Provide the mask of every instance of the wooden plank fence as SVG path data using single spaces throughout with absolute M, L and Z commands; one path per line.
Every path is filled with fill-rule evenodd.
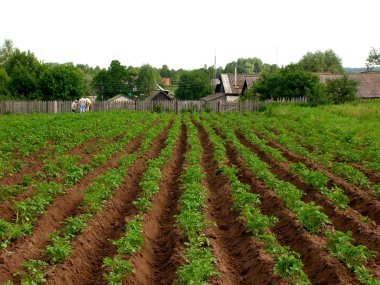
M 248 100 L 240 102 L 231 102 L 215 101 L 211 102 L 199 101 L 184 101 L 175 100 L 171 101 L 144 101 L 122 102 L 94 101 L 91 111 L 104 111 L 119 110 L 142 111 L 171 112 L 180 113 L 178 112 L 189 111 L 199 112 L 203 111 L 222 112 L 252 112 L 257 111 L 264 105 L 274 101 L 268 100 L 269 101 Z M 71 112 L 71 101 L 0 101 L 0 114 L 17 113 L 29 114 L 30 113 L 54 113 Z M 290 101 L 284 98 L 277 101 L 284 102 L 306 102 L 306 98 L 302 97 L 303 98 L 292 98 Z

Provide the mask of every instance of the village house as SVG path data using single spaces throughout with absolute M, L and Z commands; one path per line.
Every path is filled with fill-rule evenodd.
M 259 74 L 241 74 L 227 73 L 220 75 L 219 83 L 215 86 L 215 93 L 202 98 L 201 100 L 208 102 L 216 101 L 229 102 L 233 102 L 237 100 L 241 95 L 243 91 L 244 86 L 251 86 L 253 82 L 259 78 Z
M 129 103 L 134 102 L 134 100 L 122 94 L 118 94 L 120 95 L 117 95 L 107 100 L 109 102 L 125 102 Z
M 147 101 L 159 102 L 164 101 L 170 101 L 174 100 L 174 97 L 171 95 L 169 90 L 166 90 L 161 87 L 162 86 L 157 85 L 157 88 L 159 89 L 150 92 L 150 95 L 144 100 Z

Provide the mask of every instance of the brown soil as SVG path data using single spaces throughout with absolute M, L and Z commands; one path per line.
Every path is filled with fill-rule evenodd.
M 53 231 L 59 229 L 61 226 L 60 222 L 75 213 L 83 198 L 82 191 L 98 176 L 113 168 L 117 167 L 116 161 L 126 153 L 131 153 L 137 150 L 142 140 L 142 134 L 134 139 L 120 152 L 116 154 L 105 164 L 93 169 L 82 178 L 79 182 L 66 192 L 63 196 L 59 196 L 46 210 L 46 214 L 40 217 L 34 226 L 32 235 L 17 240 L 5 251 L 0 254 L 0 283 L 9 280 L 13 280 L 12 274 L 17 270 L 21 270 L 20 262 L 33 258 L 41 258 L 41 249 L 47 246 L 46 236 Z
M 9 221 L 13 220 L 15 217 L 14 213 L 11 208 L 14 202 L 21 201 L 33 195 L 35 191 L 35 189 L 31 187 L 26 187 L 24 192 L 14 196 L 10 199 L 3 202 L 0 206 L 0 218 Z M 21 184 L 24 175 L 31 175 L 35 174 L 41 170 L 44 165 L 43 161 L 39 160 L 34 162 L 33 164 L 28 167 L 24 167 L 21 171 L 14 176 L 7 180 L 6 184 L 2 184 L 0 181 L 0 185 L 4 185 L 8 186 L 12 185 Z M 98 138 L 93 138 L 76 147 L 75 147 L 65 154 L 72 155 L 79 155 L 81 158 L 77 164 L 88 164 L 91 160 L 91 156 L 94 152 L 90 153 L 86 151 L 86 147 L 92 146 L 96 144 Z M 59 183 L 61 182 L 58 176 L 57 180 L 53 178 L 49 180 Z M 49 181 L 46 178 L 45 181 Z
M 214 149 L 205 131 L 200 125 L 196 124 L 199 134 L 203 150 L 202 157 L 202 165 L 206 175 L 205 183 L 209 191 L 209 196 L 207 200 L 207 215 L 211 221 L 216 222 L 216 226 L 211 226 L 208 232 L 215 257 L 217 258 L 219 270 L 222 274 L 219 281 L 213 283 L 226 285 L 231 284 L 282 284 L 287 283 L 273 273 L 274 262 L 272 258 L 264 253 L 262 245 L 254 240 L 251 234 L 248 234 L 245 227 L 238 221 L 239 213 L 235 211 L 231 210 L 233 203 L 231 193 L 232 191 L 228 185 L 228 181 L 219 170 L 217 162 L 214 159 Z
M 48 145 L 50 145 L 53 143 L 49 143 L 43 148 L 38 150 L 29 156 L 27 156 L 24 160 L 24 165 L 19 172 L 16 173 L 11 175 L 7 175 L 7 174 L 0 178 L 0 185 L 7 186 L 15 185 L 20 183 L 21 185 L 23 176 L 27 174 L 32 174 L 37 173 L 40 169 L 41 171 L 43 163 L 40 157 L 40 156 L 46 153 Z
M 380 184 L 380 173 L 378 172 L 374 172 L 370 170 L 369 170 L 362 165 L 358 163 L 352 163 L 353 168 L 354 167 L 361 172 L 365 174 L 368 180 L 369 180 L 372 185 Z
M 141 252 L 130 259 L 135 269 L 135 274 L 125 281 L 126 284 L 142 284 L 147 285 L 162 284 L 160 285 L 172 284 L 176 278 L 176 271 L 179 266 L 184 263 L 182 256 L 183 246 L 181 242 L 180 231 L 175 225 L 175 217 L 179 212 L 179 197 L 181 193 L 179 179 L 184 167 L 185 155 L 187 148 L 187 138 L 185 125 L 182 125 L 180 135 L 172 155 L 162 170 L 162 178 L 159 186 L 159 190 L 154 196 L 151 210 L 144 217 L 144 225 L 143 229 L 144 237 L 144 246 Z
M 279 149 L 286 158 L 291 162 L 301 162 L 311 169 L 316 170 L 322 173 L 331 180 L 331 182 L 335 184 L 339 187 L 343 189 L 345 194 L 349 197 L 350 201 L 349 206 L 359 212 L 361 215 L 366 216 L 375 222 L 380 226 L 380 201 L 377 200 L 368 193 L 365 192 L 341 179 L 341 178 L 334 175 L 319 165 L 308 159 L 297 155 L 288 150 L 283 146 L 261 134 L 258 134 L 260 138 L 266 140 L 271 147 Z
M 163 147 L 167 132 L 163 132 L 153 143 L 151 149 L 145 154 L 138 158 L 130 168 L 121 186 L 115 191 L 113 196 L 104 206 L 103 210 L 98 213 L 89 220 L 87 230 L 75 238 L 72 243 L 72 252 L 69 258 L 61 265 L 55 267 L 49 272 L 46 284 L 72 284 L 72 280 L 75 280 L 75 284 L 104 284 L 102 267 L 103 258 L 107 256 L 112 256 L 116 254 L 116 248 L 110 244 L 109 240 L 114 240 L 118 239 L 123 235 L 124 231 L 125 220 L 129 217 L 135 215 L 137 211 L 132 203 L 136 198 L 138 194 L 141 190 L 138 184 L 147 165 L 148 160 L 156 157 Z
M 293 214 L 287 208 L 282 201 L 272 190 L 265 187 L 261 181 L 257 180 L 229 143 L 227 149 L 230 162 L 238 166 L 240 170 L 238 175 L 240 180 L 244 183 L 251 185 L 253 192 L 260 194 L 261 204 L 261 211 L 266 215 L 270 215 L 278 217 L 279 221 L 271 230 L 276 234 L 278 242 L 284 246 L 290 246 L 291 249 L 300 254 L 304 266 L 304 270 L 313 284 L 358 284 L 357 280 L 347 269 L 344 265 L 321 249 L 325 243 L 324 238 L 316 235 L 311 235 L 301 228 Z
M 237 133 L 238 137 L 243 144 L 250 149 L 263 161 L 270 165 L 271 167 L 270 171 L 280 179 L 291 183 L 301 190 L 306 193 L 305 197 L 302 199 L 306 202 L 314 201 L 317 204 L 323 207 L 323 211 L 331 220 L 335 229 L 343 231 L 352 231 L 353 235 L 357 242 L 366 246 L 372 250 L 376 250 L 380 254 L 380 228 L 374 223 L 365 223 L 360 221 L 358 212 L 349 207 L 345 210 L 341 210 L 336 206 L 325 196 L 318 193 L 310 186 L 303 182 L 300 178 L 288 171 L 288 163 L 278 163 L 268 156 L 255 145 L 246 140 L 243 135 Z

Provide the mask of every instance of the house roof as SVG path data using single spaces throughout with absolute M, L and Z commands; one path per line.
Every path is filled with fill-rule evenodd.
M 161 90 L 156 90 L 151 92 L 150 94 L 146 99 L 146 101 L 151 101 L 155 99 L 155 98 L 161 94 L 167 97 L 168 100 L 173 100 L 174 98 L 170 95 L 168 90 L 159 89 Z
M 247 80 L 248 83 L 249 81 L 252 86 L 252 82 L 253 82 L 259 78 L 259 74 L 236 74 L 236 80 L 235 78 L 235 74 L 233 73 L 228 73 L 224 74 L 221 74 L 221 81 L 223 85 L 224 91 L 227 94 L 234 94 L 239 95 L 242 93 L 244 84 Z
M 380 73 L 353 73 L 348 75 L 349 78 L 359 81 L 358 92 L 358 97 L 363 98 L 380 98 Z M 326 83 L 327 79 L 339 79 L 344 75 L 336 74 L 324 73 L 320 73 L 319 75 L 321 83 Z
M 127 100 L 132 101 L 133 101 L 132 99 L 122 94 L 118 94 L 120 95 L 117 95 L 107 100 L 108 101 L 118 101 L 118 99 L 123 99 L 129 101 Z
M 219 99 L 224 97 L 227 95 L 224 93 L 216 93 L 209 95 L 202 98 L 200 99 L 207 102 Z

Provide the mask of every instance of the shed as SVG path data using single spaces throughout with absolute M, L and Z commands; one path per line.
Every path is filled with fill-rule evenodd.
M 135 101 L 130 98 L 129 98 L 122 94 L 118 94 L 120 95 L 117 95 L 107 100 L 107 101 L 112 102 L 133 102 Z
M 175 99 L 170 95 L 168 90 L 159 89 L 159 90 L 152 91 L 148 97 L 145 101 L 171 101 Z
M 357 73 L 347 74 L 349 78 L 355 80 L 359 81 L 358 92 L 358 97 L 365 99 L 380 98 L 380 73 L 369 72 L 367 73 Z M 327 79 L 339 79 L 344 75 L 338 74 L 324 73 L 320 73 L 319 75 L 321 83 L 326 83 Z

